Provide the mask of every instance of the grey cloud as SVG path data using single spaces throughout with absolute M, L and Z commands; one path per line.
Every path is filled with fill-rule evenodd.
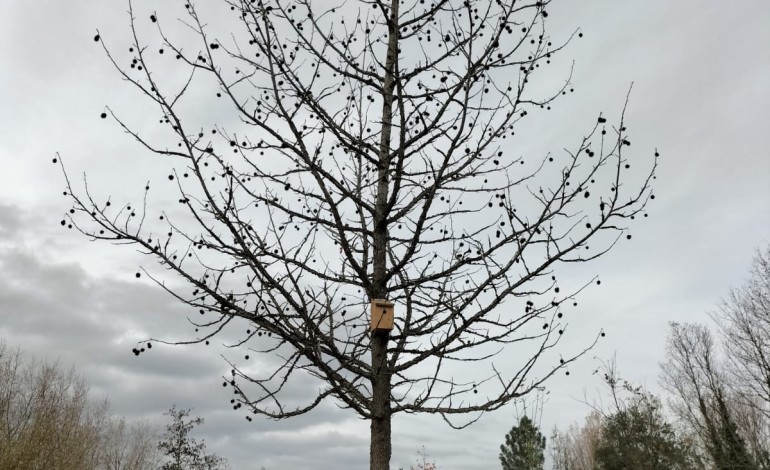
M 10 205 L 0 204 L 0 242 L 4 239 L 8 240 L 13 238 L 20 228 L 22 221 L 19 212 L 15 207 Z

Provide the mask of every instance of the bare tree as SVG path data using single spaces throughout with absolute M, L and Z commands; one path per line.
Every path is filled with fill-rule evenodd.
M 667 361 L 662 364 L 662 384 L 674 397 L 674 410 L 677 414 L 699 438 L 700 442 L 710 457 L 712 464 L 721 469 L 753 469 L 758 467 L 747 446 L 745 437 L 736 420 L 736 410 L 732 405 L 732 399 L 711 333 L 705 326 L 696 324 L 685 324 L 671 323 L 671 330 L 667 343 Z
M 418 451 L 418 457 L 416 461 L 415 465 L 410 466 L 410 470 L 439 470 L 439 468 L 435 462 L 435 460 L 431 459 L 429 454 L 423 445 Z M 403 470 L 403 468 L 399 469 Z
M 96 401 L 89 394 L 89 386 L 83 377 L 77 374 L 74 368 L 63 369 L 60 364 L 42 361 L 24 355 L 20 349 L 9 350 L 5 342 L 0 339 L 0 468 L 29 469 L 48 468 L 82 470 L 154 470 L 158 468 L 159 456 L 155 434 L 149 424 L 144 422 L 128 422 L 123 418 L 109 416 L 109 406 L 106 400 Z
M 595 459 L 596 451 L 601 439 L 602 425 L 602 415 L 596 411 L 592 411 L 586 418 L 583 427 L 575 424 L 570 425 L 564 432 L 555 428 L 550 439 L 550 449 L 554 470 L 592 470 L 596 468 Z
M 714 317 L 718 323 L 730 366 L 728 370 L 733 376 L 733 382 L 738 385 L 737 391 L 747 404 L 756 408 L 770 421 L 770 246 L 763 252 L 758 252 L 753 262 L 748 281 L 740 288 L 731 290 L 728 298 L 721 303 Z
M 195 342 L 207 342 L 232 322 L 246 333 L 230 345 L 273 354 L 282 361 L 271 372 L 255 377 L 232 362 L 236 406 L 279 420 L 306 413 L 330 398 L 371 422 L 371 469 L 386 469 L 391 455 L 391 417 L 397 413 L 434 413 L 459 428 L 529 392 L 586 351 L 557 356 L 554 349 L 567 327 L 566 311 L 585 285 L 565 288 L 554 273 L 559 263 L 582 263 L 603 255 L 621 238 L 631 238 L 625 223 L 646 213 L 658 152 L 641 173 L 631 173 L 624 105 L 613 127 L 601 113 L 574 144 L 558 154 L 522 156 L 514 133 L 531 112 L 550 110 L 557 98 L 572 91 L 571 74 L 547 93 L 529 87 L 580 31 L 558 42 L 546 33 L 549 1 L 436 0 L 371 0 L 334 4 L 304 0 L 223 1 L 233 24 L 220 30 L 205 21 L 192 1 L 185 4 L 184 23 L 194 33 L 195 41 L 177 40 L 156 12 L 137 15 L 130 6 L 131 47 L 127 63 L 95 35 L 121 76 L 157 108 L 165 137 L 141 132 L 108 107 L 103 111 L 150 152 L 176 160 L 176 170 L 167 175 L 187 216 L 151 204 L 148 183 L 143 204 L 116 203 L 66 182 L 73 204 L 61 224 L 98 239 L 136 246 L 191 287 L 182 291 L 145 272 L 175 297 L 201 313 Z M 308 379 L 318 380 L 317 392 L 303 404 L 282 399 L 282 389 Z M 228 123 L 213 125 L 190 110 L 203 106 L 216 90 L 218 115 L 228 115 Z M 153 39 L 140 38 L 139 26 L 158 26 Z M 158 71 L 175 59 L 179 69 L 165 79 Z M 516 362 L 497 355 L 507 346 L 518 352 Z M 395 321 L 391 326 L 387 306 L 395 305 Z M 469 413 L 473 417 L 459 423 L 451 417 Z M 455 365 L 474 363 L 460 375 Z
M 4 342 L 0 342 L 0 468 L 30 469 L 41 468 L 79 469 L 86 468 L 96 468 L 100 433 L 107 416 L 107 406 L 105 402 L 93 402 L 88 395 L 88 386 L 83 378 L 77 375 L 73 369 L 65 370 L 57 363 L 48 363 L 25 358 L 19 349 L 9 350 Z
M 141 421 L 131 423 L 121 416 L 109 420 L 104 429 L 102 439 L 100 443 L 99 464 L 98 468 L 106 470 L 154 470 L 160 468 L 161 455 L 157 443 L 157 431 L 150 423 Z
M 760 398 L 743 395 L 734 396 L 731 402 L 731 406 L 736 424 L 741 432 L 747 447 L 758 469 L 766 470 L 770 470 L 770 421 L 763 409 L 764 404 L 760 402 Z

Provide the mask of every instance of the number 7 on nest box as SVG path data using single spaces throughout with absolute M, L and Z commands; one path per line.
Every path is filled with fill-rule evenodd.
M 394 304 L 388 300 L 382 299 L 371 299 L 371 321 L 370 332 L 389 332 L 393 329 L 394 319 Z

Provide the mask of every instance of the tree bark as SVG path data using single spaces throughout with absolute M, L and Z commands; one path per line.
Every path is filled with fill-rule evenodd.
M 373 374 L 372 383 L 372 398 L 370 431 L 371 436 L 370 449 L 370 470 L 388 470 L 391 456 L 391 410 L 390 401 L 391 375 L 387 366 L 387 350 L 388 334 L 384 333 L 373 336 L 371 345 Z
M 392 112 L 395 83 L 395 73 L 398 51 L 398 0 L 392 0 L 388 17 L 389 37 L 382 88 L 383 105 L 381 119 L 381 137 L 379 153 L 377 191 L 373 221 L 373 261 L 372 284 L 370 294 L 372 298 L 387 299 L 387 258 L 388 230 L 387 226 L 392 123 L 393 117 Z M 389 369 L 387 354 L 389 332 L 378 332 L 371 335 L 371 382 L 372 390 L 370 435 L 370 470 L 389 470 L 391 453 L 391 373 Z

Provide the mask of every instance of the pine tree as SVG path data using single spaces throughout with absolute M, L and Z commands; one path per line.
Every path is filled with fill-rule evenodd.
M 524 416 L 520 420 L 518 425 L 513 427 L 506 437 L 505 443 L 501 447 L 500 459 L 503 470 L 542 470 L 544 465 L 544 451 L 546 443 L 546 439 L 528 416 Z

